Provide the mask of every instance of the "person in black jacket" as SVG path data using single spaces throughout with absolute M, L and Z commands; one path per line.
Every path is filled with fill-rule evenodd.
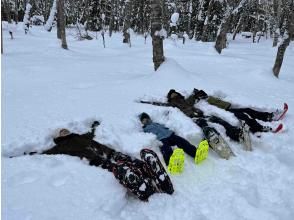
M 144 148 L 141 152 L 142 161 L 117 151 L 94 140 L 93 141 L 96 126 L 98 126 L 100 122 L 94 122 L 90 133 L 80 134 L 72 133 L 67 129 L 61 129 L 58 137 L 54 138 L 54 142 L 56 145 L 49 149 L 40 153 L 49 155 L 60 154 L 64 154 L 78 157 L 82 159 L 84 158 L 88 160 L 90 165 L 98 166 L 109 171 L 114 173 L 114 175 L 119 181 L 123 185 L 140 199 L 146 201 L 147 201 L 150 196 L 156 192 L 164 192 L 170 194 L 172 194 L 174 190 L 171 182 L 165 171 L 163 176 L 159 173 L 154 172 L 154 165 L 146 158 L 142 156 L 147 154 L 150 156 L 151 154 L 157 157 L 153 151 Z M 164 169 L 159 160 L 156 163 Z M 38 152 L 31 152 L 30 155 L 36 154 Z M 165 179 L 161 179 L 164 175 Z
M 251 133 L 262 132 L 279 132 L 280 125 L 275 129 L 269 126 L 265 126 L 259 123 L 257 120 L 268 122 L 276 121 L 281 120 L 284 116 L 288 109 L 288 105 L 284 102 L 284 109 L 279 111 L 279 109 L 274 112 L 260 111 L 251 108 L 245 107 L 238 107 L 229 102 L 223 100 L 217 97 L 212 96 L 208 95 L 205 91 L 194 88 L 193 93 L 191 94 L 196 104 L 200 100 L 206 100 L 210 104 L 223 109 L 232 113 L 240 120 L 245 122 L 249 126 Z

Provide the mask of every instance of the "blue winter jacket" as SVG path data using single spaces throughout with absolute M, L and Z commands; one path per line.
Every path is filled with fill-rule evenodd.
M 162 140 L 162 139 L 170 137 L 173 133 L 174 132 L 170 130 L 163 125 L 158 123 L 151 122 L 143 127 L 144 132 L 148 133 L 152 133 L 155 134 L 158 140 Z

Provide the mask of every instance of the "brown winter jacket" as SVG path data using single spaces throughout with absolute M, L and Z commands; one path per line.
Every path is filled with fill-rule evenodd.
M 184 114 L 191 118 L 196 117 L 201 117 L 204 115 L 202 111 L 199 109 L 194 107 L 195 101 L 195 99 L 193 95 L 189 96 L 186 100 L 182 95 L 180 95 L 173 98 L 168 98 L 168 102 L 170 105 L 170 106 L 179 108 Z
M 191 118 L 198 117 L 203 117 L 204 115 L 204 113 L 199 109 L 194 107 L 195 102 L 196 98 L 194 95 L 189 96 L 187 99 L 179 93 L 175 92 L 178 94 L 177 96 L 172 98 L 167 95 L 168 99 L 168 103 L 156 102 L 140 101 L 140 103 L 151 104 L 153 105 L 164 106 L 176 107 L 186 115 Z
M 47 150 L 42 152 L 42 154 L 64 154 L 73 156 L 77 156 L 81 158 L 85 158 L 89 160 L 90 161 L 98 157 L 106 159 L 110 158 L 114 150 L 108 147 L 93 140 L 94 136 L 91 132 L 84 134 L 78 134 L 72 133 L 66 136 L 60 137 L 55 138 L 54 141 L 56 145 L 50 149 Z

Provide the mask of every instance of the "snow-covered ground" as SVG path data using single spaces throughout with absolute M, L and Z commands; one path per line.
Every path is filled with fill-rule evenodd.
M 263 40 L 257 44 L 252 44 L 250 39 L 239 38 L 235 41 L 231 41 L 229 47 L 220 55 L 216 53 L 212 43 L 206 43 L 187 41 L 185 45 L 168 40 L 164 41 L 166 61 L 156 73 L 153 69 L 151 39 L 145 44 L 143 36 L 132 36 L 132 47 L 122 44 L 122 34 L 114 34 L 112 38 L 107 37 L 105 50 L 100 36 L 92 41 L 76 41 L 71 34 L 67 35 L 69 50 L 62 50 L 56 38 L 56 32 L 47 32 L 41 27 L 33 27 L 26 36 L 20 24 L 12 41 L 6 31 L 3 32 L 4 42 L 4 54 L 2 60 L 2 219 L 12 220 L 27 219 L 25 220 L 110 219 L 134 220 L 157 219 L 163 220 L 192 219 L 210 220 L 221 219 L 292 220 L 294 215 L 294 137 L 293 133 L 294 79 L 294 44 L 288 47 L 279 79 L 275 78 L 271 72 L 277 48 L 271 48 L 271 40 Z M 58 128 L 67 127 L 76 132 L 86 132 L 93 120 L 98 119 L 102 122 L 96 132 L 96 140 L 128 154 L 138 157 L 142 147 L 149 147 L 159 153 L 159 143 L 152 134 L 143 134 L 137 115 L 144 111 L 149 113 L 155 121 L 165 124 L 178 134 L 199 141 L 201 137 L 201 130 L 192 122 L 176 109 L 146 105 L 135 103 L 140 99 L 165 101 L 165 96 L 172 87 L 187 95 L 195 88 L 201 88 L 209 93 L 222 96 L 227 100 L 237 104 L 271 110 L 282 107 L 284 102 L 288 103 L 289 111 L 283 121 L 285 128 L 280 134 L 263 133 L 260 138 L 252 136 L 254 152 L 242 151 L 242 146 L 226 138 L 237 156 L 227 161 L 219 158 L 211 151 L 207 160 L 198 166 L 194 164 L 192 158 L 186 157 L 184 174 L 171 177 L 175 190 L 174 195 L 158 194 L 151 196 L 148 203 L 140 201 L 126 194 L 126 190 L 116 181 L 112 174 L 100 168 L 88 166 L 87 162 L 66 155 L 48 156 L 44 155 L 9 157 L 20 155 L 26 151 L 42 150 L 54 145 L 52 139 Z M 217 114 L 234 124 L 238 123 L 233 115 L 200 102 L 199 107 L 207 112 Z

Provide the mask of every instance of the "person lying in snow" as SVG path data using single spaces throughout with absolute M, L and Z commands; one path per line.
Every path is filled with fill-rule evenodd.
M 80 134 L 72 133 L 67 129 L 61 129 L 58 137 L 54 138 L 55 146 L 40 153 L 43 154 L 63 154 L 80 157 L 82 159 L 84 158 L 88 160 L 90 165 L 98 166 L 111 172 L 113 172 L 114 176 L 118 179 L 120 183 L 124 186 L 141 200 L 147 201 L 150 196 L 156 192 L 164 192 L 170 194 L 174 192 L 173 186 L 170 179 L 157 156 L 153 151 L 146 149 L 141 150 L 140 155 L 142 160 L 136 159 L 115 150 L 98 142 L 93 140 L 96 127 L 100 124 L 96 120 L 92 126 L 91 132 Z M 38 152 L 31 152 L 30 155 L 37 153 Z
M 284 102 L 284 109 L 282 110 L 278 110 L 274 112 L 268 112 L 258 111 L 254 109 L 250 108 L 240 108 L 234 107 L 234 105 L 217 97 L 212 96 L 208 96 L 203 90 L 199 90 L 195 88 L 194 89 L 192 95 L 197 103 L 200 100 L 205 100 L 210 104 L 223 109 L 227 111 L 232 112 L 235 116 L 237 118 L 240 120 L 244 121 L 249 127 L 251 132 L 253 133 L 260 132 L 268 132 L 270 131 L 275 133 L 281 130 L 282 128 L 282 124 L 280 124 L 276 129 L 272 129 L 274 128 L 268 126 L 264 126 L 257 122 L 256 119 L 261 120 L 267 122 L 277 121 L 282 119 L 285 115 L 288 109 L 288 105 Z
M 172 131 L 168 128 L 161 124 L 153 122 L 150 117 L 147 113 L 144 112 L 139 115 L 140 120 L 142 124 L 143 130 L 146 133 L 150 133 L 155 134 L 157 139 L 162 142 L 162 146 L 159 148 L 162 154 L 169 171 L 172 173 L 178 173 L 182 172 L 184 164 L 184 155 L 183 151 L 195 159 L 195 163 L 197 163 L 196 151 L 201 150 L 200 148 L 206 146 L 200 145 L 198 149 L 190 143 L 185 139 L 177 135 Z M 206 159 L 208 151 L 208 142 L 207 144 L 207 150 L 202 160 Z M 184 150 L 178 151 L 178 149 L 174 150 L 172 149 L 172 145 Z
M 223 126 L 226 131 L 226 135 L 230 137 L 233 140 L 239 142 L 244 143 L 245 147 L 245 150 L 252 150 L 250 138 L 248 132 L 248 127 L 245 123 L 240 127 L 234 126 L 219 117 L 215 116 L 207 116 L 199 109 L 194 107 L 194 105 L 196 98 L 194 95 L 192 95 L 185 99 L 185 97 L 178 92 L 172 89 L 168 92 L 167 97 L 168 101 L 167 103 L 157 102 L 140 101 L 140 103 L 150 104 L 160 106 L 166 106 L 178 108 L 181 111 L 187 116 L 191 118 L 202 130 L 205 137 L 209 143 L 210 147 L 218 154 L 223 158 L 227 159 L 234 154 L 226 142 L 221 136 L 219 132 L 214 128 L 209 126 L 207 122 L 217 123 Z

